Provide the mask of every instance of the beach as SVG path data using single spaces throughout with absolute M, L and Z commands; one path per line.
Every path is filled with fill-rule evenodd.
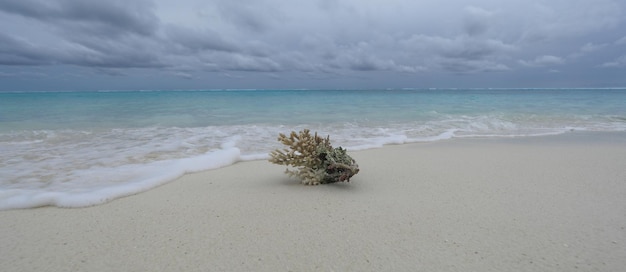
M 575 132 L 552 136 L 533 137 L 467 138 L 399 145 L 388 145 L 382 148 L 351 152 L 362 170 L 348 183 L 314 186 L 305 186 L 283 174 L 284 168 L 262 160 L 241 162 L 227 167 L 187 175 L 147 192 L 118 199 L 102 205 L 83 208 L 48 207 L 0 211 L 0 271 L 415 271 L 619 271 L 626 266 L 626 135 L 622 132 L 604 133 Z

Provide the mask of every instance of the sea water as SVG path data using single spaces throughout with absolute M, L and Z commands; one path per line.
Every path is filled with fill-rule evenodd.
M 269 151 L 281 147 L 277 135 L 307 128 L 323 136 L 330 135 L 332 144 L 353 151 L 380 147 L 384 145 L 434 141 L 460 137 L 520 137 L 566 133 L 570 131 L 626 131 L 626 89 L 395 89 L 391 90 L 225 90 L 54 92 L 16 92 L 0 93 L 0 209 L 24 208 L 51 205 L 66 207 L 79 207 L 99 204 L 124 196 L 148 190 L 188 173 L 224 167 L 239 161 L 267 159 Z

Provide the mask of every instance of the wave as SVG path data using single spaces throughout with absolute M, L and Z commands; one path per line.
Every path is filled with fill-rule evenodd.
M 456 138 L 479 137 L 520 137 L 561 134 L 571 131 L 626 131 L 626 119 L 620 115 L 571 117 L 560 119 L 532 116 L 517 116 L 509 117 L 493 115 L 486 116 L 453 115 L 427 121 L 394 122 L 380 123 L 366 120 L 340 123 L 313 123 L 297 125 L 280 125 L 259 123 L 246 125 L 192 127 L 155 127 L 79 130 L 73 129 L 0 132 L 0 191 L 0 209 L 32 208 L 42 206 L 81 207 L 101 204 L 117 198 L 143 192 L 175 179 L 187 173 L 203 171 L 228 166 L 240 161 L 261 160 L 267 159 L 270 151 L 283 146 L 275 140 L 278 134 L 308 128 L 324 136 L 329 135 L 334 146 L 341 146 L 351 151 L 365 150 L 391 145 L 448 140 Z
M 59 182 L 24 182 L 18 186 L 11 186 L 0 191 L 0 210 L 9 209 L 30 208 L 43 206 L 74 207 L 85 207 L 104 203 L 114 199 L 135 194 L 149 190 L 188 173 L 197 172 L 219 168 L 231 165 L 240 160 L 241 156 L 239 149 L 233 146 L 229 146 L 219 150 L 211 151 L 203 155 L 187 158 L 155 161 L 147 163 L 122 165 L 114 167 L 95 166 L 84 169 L 77 169 L 65 174 L 63 180 Z

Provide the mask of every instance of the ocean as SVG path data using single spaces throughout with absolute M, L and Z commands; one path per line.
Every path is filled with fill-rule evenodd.
M 0 92 L 0 210 L 43 206 L 80 207 L 101 204 L 117 198 L 145 191 L 189 173 L 229 166 L 240 161 L 267 159 L 270 151 L 283 146 L 277 141 L 277 135 L 307 128 L 323 136 L 330 135 L 332 145 L 345 147 L 350 151 L 378 148 L 384 145 L 437 141 L 463 137 L 527 137 L 567 133 L 571 131 L 626 131 L 626 89 L 423 89 L 363 90 L 229 90 L 50 92 Z

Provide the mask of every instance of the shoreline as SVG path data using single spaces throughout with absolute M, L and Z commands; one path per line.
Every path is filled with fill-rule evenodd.
M 0 271 L 63 270 L 102 271 L 120 270 L 249 271 L 397 271 L 416 270 L 439 271 L 568 271 L 575 270 L 616 271 L 626 266 L 626 199 L 626 132 L 573 132 L 559 135 L 516 138 L 456 138 L 443 141 L 385 146 L 381 148 L 350 152 L 362 170 L 348 183 L 313 186 L 305 186 L 283 174 L 284 167 L 261 160 L 240 162 L 227 167 L 187 175 L 152 190 L 93 207 L 67 209 L 52 207 L 0 211 L 0 248 Z

